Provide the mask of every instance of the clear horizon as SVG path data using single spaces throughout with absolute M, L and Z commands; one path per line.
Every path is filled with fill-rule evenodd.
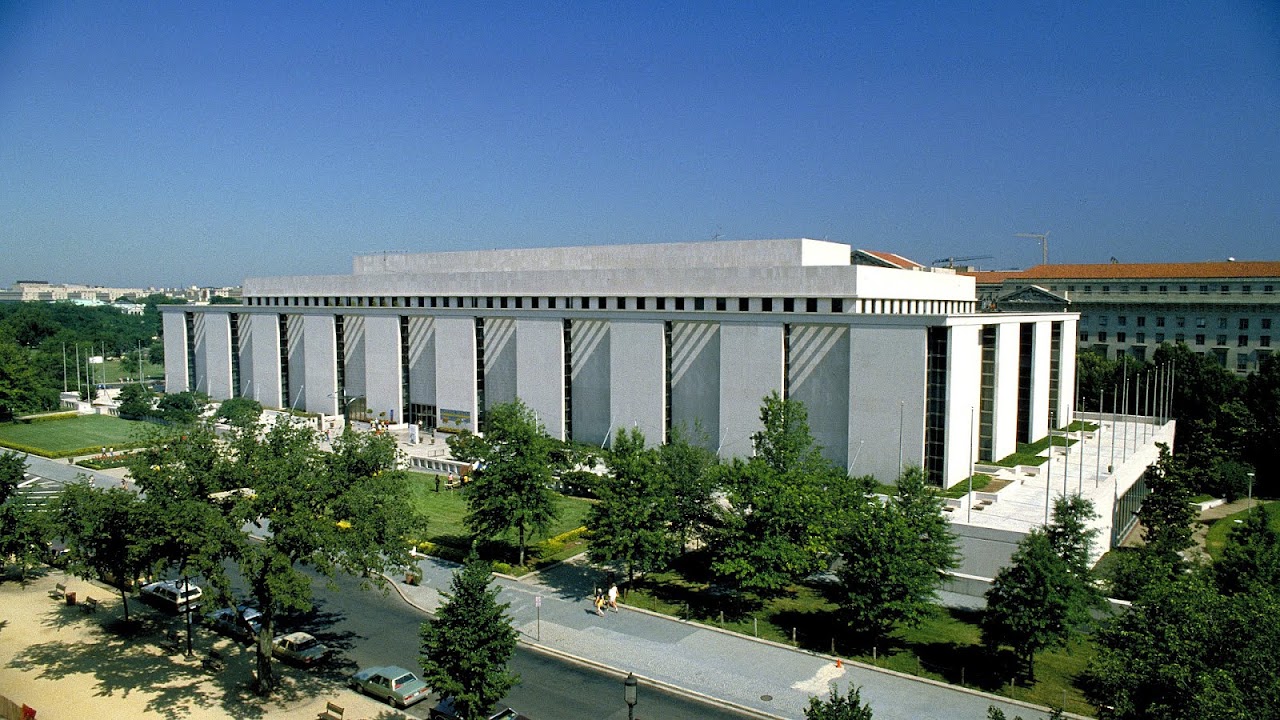
M 0 286 L 19 279 L 129 287 L 237 286 L 245 277 L 349 273 L 353 254 L 738 239 L 809 237 L 897 253 L 926 264 L 940 258 L 992 255 L 974 263 L 985 269 L 1025 268 L 1040 262 L 1040 243 L 1015 234 L 1049 232 L 1050 262 L 1280 260 L 1280 5 L 1199 1 L 1180 4 L 900 4 L 576 4 L 506 3 L 481 7 L 406 3 L 309 5 L 234 2 L 204 6 L 77 2 L 0 8 Z

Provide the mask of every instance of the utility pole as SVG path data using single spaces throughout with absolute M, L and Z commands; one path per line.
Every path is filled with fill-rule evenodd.
M 1048 265 L 1048 244 L 1047 240 L 1050 233 L 1047 231 L 1043 233 L 1018 233 L 1014 235 L 1015 237 L 1031 239 L 1035 239 L 1040 242 L 1042 251 L 1042 264 Z

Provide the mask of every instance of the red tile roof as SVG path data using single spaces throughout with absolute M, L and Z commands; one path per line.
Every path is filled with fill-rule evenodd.
M 863 249 L 862 252 L 872 255 L 884 261 L 904 269 L 919 268 L 924 267 L 921 264 L 899 255 L 892 253 L 883 251 L 867 250 Z
M 1007 279 L 1101 280 L 1148 279 L 1221 279 L 1280 278 L 1280 261 L 1213 261 L 1207 262 L 1127 264 L 1128 263 L 1038 265 L 1023 271 L 995 272 L 974 272 L 964 273 L 975 277 L 979 284 L 1000 283 Z

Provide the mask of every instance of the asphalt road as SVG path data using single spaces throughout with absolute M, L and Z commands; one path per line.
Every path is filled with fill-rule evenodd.
M 338 592 L 328 590 L 320 582 L 315 583 L 316 613 L 302 620 L 300 627 L 316 635 L 323 641 L 342 650 L 335 672 L 347 674 L 362 666 L 394 664 L 418 672 L 419 642 L 418 628 L 426 616 L 403 602 L 393 590 L 386 595 L 377 590 L 361 591 L 353 578 L 340 578 Z M 625 720 L 627 714 L 621 679 L 519 647 L 509 666 L 522 680 L 502 702 L 536 720 Z M 635 713 L 636 719 L 703 720 L 741 720 L 747 716 L 641 685 Z M 409 714 L 424 718 L 434 701 L 425 701 L 408 709 Z

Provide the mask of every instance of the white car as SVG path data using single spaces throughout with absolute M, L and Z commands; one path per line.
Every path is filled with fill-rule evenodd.
M 141 598 L 156 607 L 174 614 L 193 610 L 199 607 L 201 598 L 203 593 L 200 587 L 187 581 L 165 580 L 144 585 L 140 591 Z
M 321 643 L 313 636 L 304 632 L 295 632 L 275 637 L 272 644 L 272 652 L 275 657 L 303 666 L 310 666 L 318 663 L 325 659 L 332 652 L 329 647 Z

